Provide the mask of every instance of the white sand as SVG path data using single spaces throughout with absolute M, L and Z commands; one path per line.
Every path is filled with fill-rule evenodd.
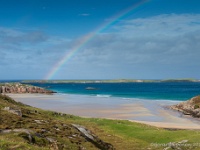
M 17 101 L 36 107 L 44 109 L 49 110 L 71 114 L 80 116 L 85 117 L 95 117 L 104 118 L 121 119 L 133 121 L 151 125 L 153 126 L 165 128 L 190 129 L 200 129 L 200 122 L 190 117 L 186 117 L 177 112 L 164 109 L 160 106 L 176 104 L 178 102 L 166 101 L 136 100 L 124 100 L 120 98 L 107 98 L 91 96 L 75 95 L 59 95 L 57 94 L 53 95 L 31 94 L 6 94 L 8 95 Z

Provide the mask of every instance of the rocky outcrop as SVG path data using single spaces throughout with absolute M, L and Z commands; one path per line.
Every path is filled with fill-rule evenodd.
M 40 93 L 49 94 L 56 93 L 50 90 L 47 90 L 43 88 L 38 87 L 30 85 L 27 85 L 19 83 L 8 83 L 0 85 L 0 93 Z
M 187 101 L 183 102 L 180 103 L 176 105 L 170 106 L 171 109 L 176 110 L 181 112 L 185 115 L 190 115 L 197 118 L 200 118 L 200 96 L 195 96 L 197 97 L 194 97 Z

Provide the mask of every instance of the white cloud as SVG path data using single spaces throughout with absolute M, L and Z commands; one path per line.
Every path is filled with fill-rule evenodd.
M 115 68 L 118 66 L 122 66 L 127 68 L 128 71 L 123 74 L 133 74 L 133 68 L 143 68 L 144 75 L 140 77 L 144 77 L 148 68 L 156 67 L 155 72 L 164 72 L 168 75 L 181 76 L 184 71 L 189 73 L 185 73 L 185 77 L 191 76 L 191 68 L 188 67 L 193 66 L 193 73 L 194 77 L 197 77 L 198 71 L 195 67 L 200 65 L 199 57 L 200 55 L 200 42 L 200 15 L 187 14 L 179 15 L 171 14 L 173 15 L 163 15 L 147 18 L 142 18 L 126 21 L 121 24 L 114 27 L 115 30 L 110 33 L 105 33 L 99 34 L 86 45 L 77 55 L 73 57 L 70 64 L 77 63 L 82 64 L 82 66 L 92 66 L 108 68 Z M 149 72 L 149 74 L 156 75 L 156 73 Z M 177 69 L 170 69 L 175 68 Z
M 199 58 L 200 54 L 200 15 L 194 14 L 184 14 L 180 15 L 173 14 L 169 15 L 163 15 L 146 18 L 141 18 L 120 22 L 122 23 L 116 25 L 108 33 L 99 33 L 83 47 L 65 64 L 64 64 L 55 78 L 127 78 L 153 78 L 188 77 L 197 77 L 200 73 L 197 68 L 200 64 Z M 17 66 L 23 70 L 23 67 L 35 70 L 35 72 L 40 71 L 40 78 L 44 77 L 47 73 L 63 56 L 66 52 L 70 51 L 76 40 L 69 39 L 62 37 L 57 37 L 42 33 L 43 32 L 27 32 L 14 29 L 10 29 L 0 28 L 0 59 L 0 67 L 7 65 L 14 69 Z
M 79 14 L 79 16 L 86 16 L 84 17 L 89 16 L 91 15 L 88 13 L 81 13 L 83 14 Z
M 156 60 L 156 57 L 161 56 L 167 61 L 172 55 L 176 55 L 179 57 L 178 55 L 185 56 L 186 60 L 192 55 L 187 55 L 190 53 L 196 57 L 195 55 L 200 53 L 199 49 L 200 45 L 198 41 L 200 40 L 200 15 L 177 15 L 173 14 L 171 15 L 165 15 L 157 16 L 149 18 L 144 18 L 126 21 L 122 24 L 115 26 L 116 32 L 114 33 L 100 34 L 95 37 L 83 52 L 87 51 L 91 51 L 85 61 L 87 61 L 88 57 L 100 57 L 105 55 L 110 57 L 107 57 L 108 61 L 112 61 L 112 59 L 123 57 L 125 63 L 128 58 L 133 58 L 132 61 L 134 64 L 134 60 L 141 60 L 135 62 L 143 62 Z M 174 59 L 173 61 L 175 62 L 178 60 Z M 163 62 L 163 60 L 157 60 Z
M 48 65 L 53 65 L 63 54 L 69 46 L 70 40 L 62 37 L 52 36 L 46 34 L 42 32 L 36 31 L 27 31 L 16 29 L 12 29 L 0 27 L 0 51 L 1 57 L 0 62 L 0 66 L 12 66 L 14 69 L 17 65 L 22 67 L 27 66 L 30 68 L 37 66 L 39 67 L 37 68 L 46 68 L 50 66 Z
M 15 44 L 36 44 L 46 41 L 48 38 L 46 34 L 42 32 L 38 31 L 28 32 L 23 32 L 19 30 L 4 28 L 0 28 L 0 41 L 2 44 L 6 44 L 7 43 L 8 45 Z
M 148 36 L 157 35 L 155 36 L 162 35 L 168 35 L 172 36 L 173 35 L 177 36 L 177 34 L 186 33 L 193 31 L 200 30 L 199 25 L 200 27 L 200 14 L 183 14 L 179 15 L 175 14 L 170 14 L 166 15 L 161 15 L 148 18 L 140 18 L 132 20 L 122 22 L 121 25 L 122 26 L 116 26 L 115 28 L 119 31 L 127 34 L 128 33 L 134 33 L 134 35 L 139 36 L 144 36 L 142 35 Z

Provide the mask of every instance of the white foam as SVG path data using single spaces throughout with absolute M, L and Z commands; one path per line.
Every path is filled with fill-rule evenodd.
M 99 99 L 97 100 L 102 99 L 102 101 L 105 97 L 106 98 L 105 100 L 109 98 L 110 101 L 116 102 L 116 100 L 123 102 L 123 101 L 126 102 L 124 101 L 128 102 L 128 101 L 130 102 L 137 101 L 146 103 L 147 101 L 153 103 L 151 102 L 160 103 L 167 104 L 165 103 L 174 104 L 179 103 L 183 101 L 184 100 L 176 100 L 160 99 L 153 99 L 137 98 L 131 98 L 121 97 L 117 97 L 110 95 L 101 94 L 93 95 L 77 94 L 61 93 L 56 93 L 55 95 L 65 96 L 69 96 L 74 98 L 83 99 L 81 98 L 85 99 L 90 98 L 88 99 L 94 98 L 92 99 L 97 98 Z

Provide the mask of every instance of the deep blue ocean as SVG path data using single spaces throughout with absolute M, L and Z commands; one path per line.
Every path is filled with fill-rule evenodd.
M 114 97 L 129 98 L 133 98 L 149 100 L 175 100 L 182 101 L 187 100 L 195 96 L 200 95 L 200 82 L 159 82 L 157 83 L 29 83 L 29 84 L 49 89 L 57 92 L 63 94 L 77 94 L 94 96 L 101 97 Z

